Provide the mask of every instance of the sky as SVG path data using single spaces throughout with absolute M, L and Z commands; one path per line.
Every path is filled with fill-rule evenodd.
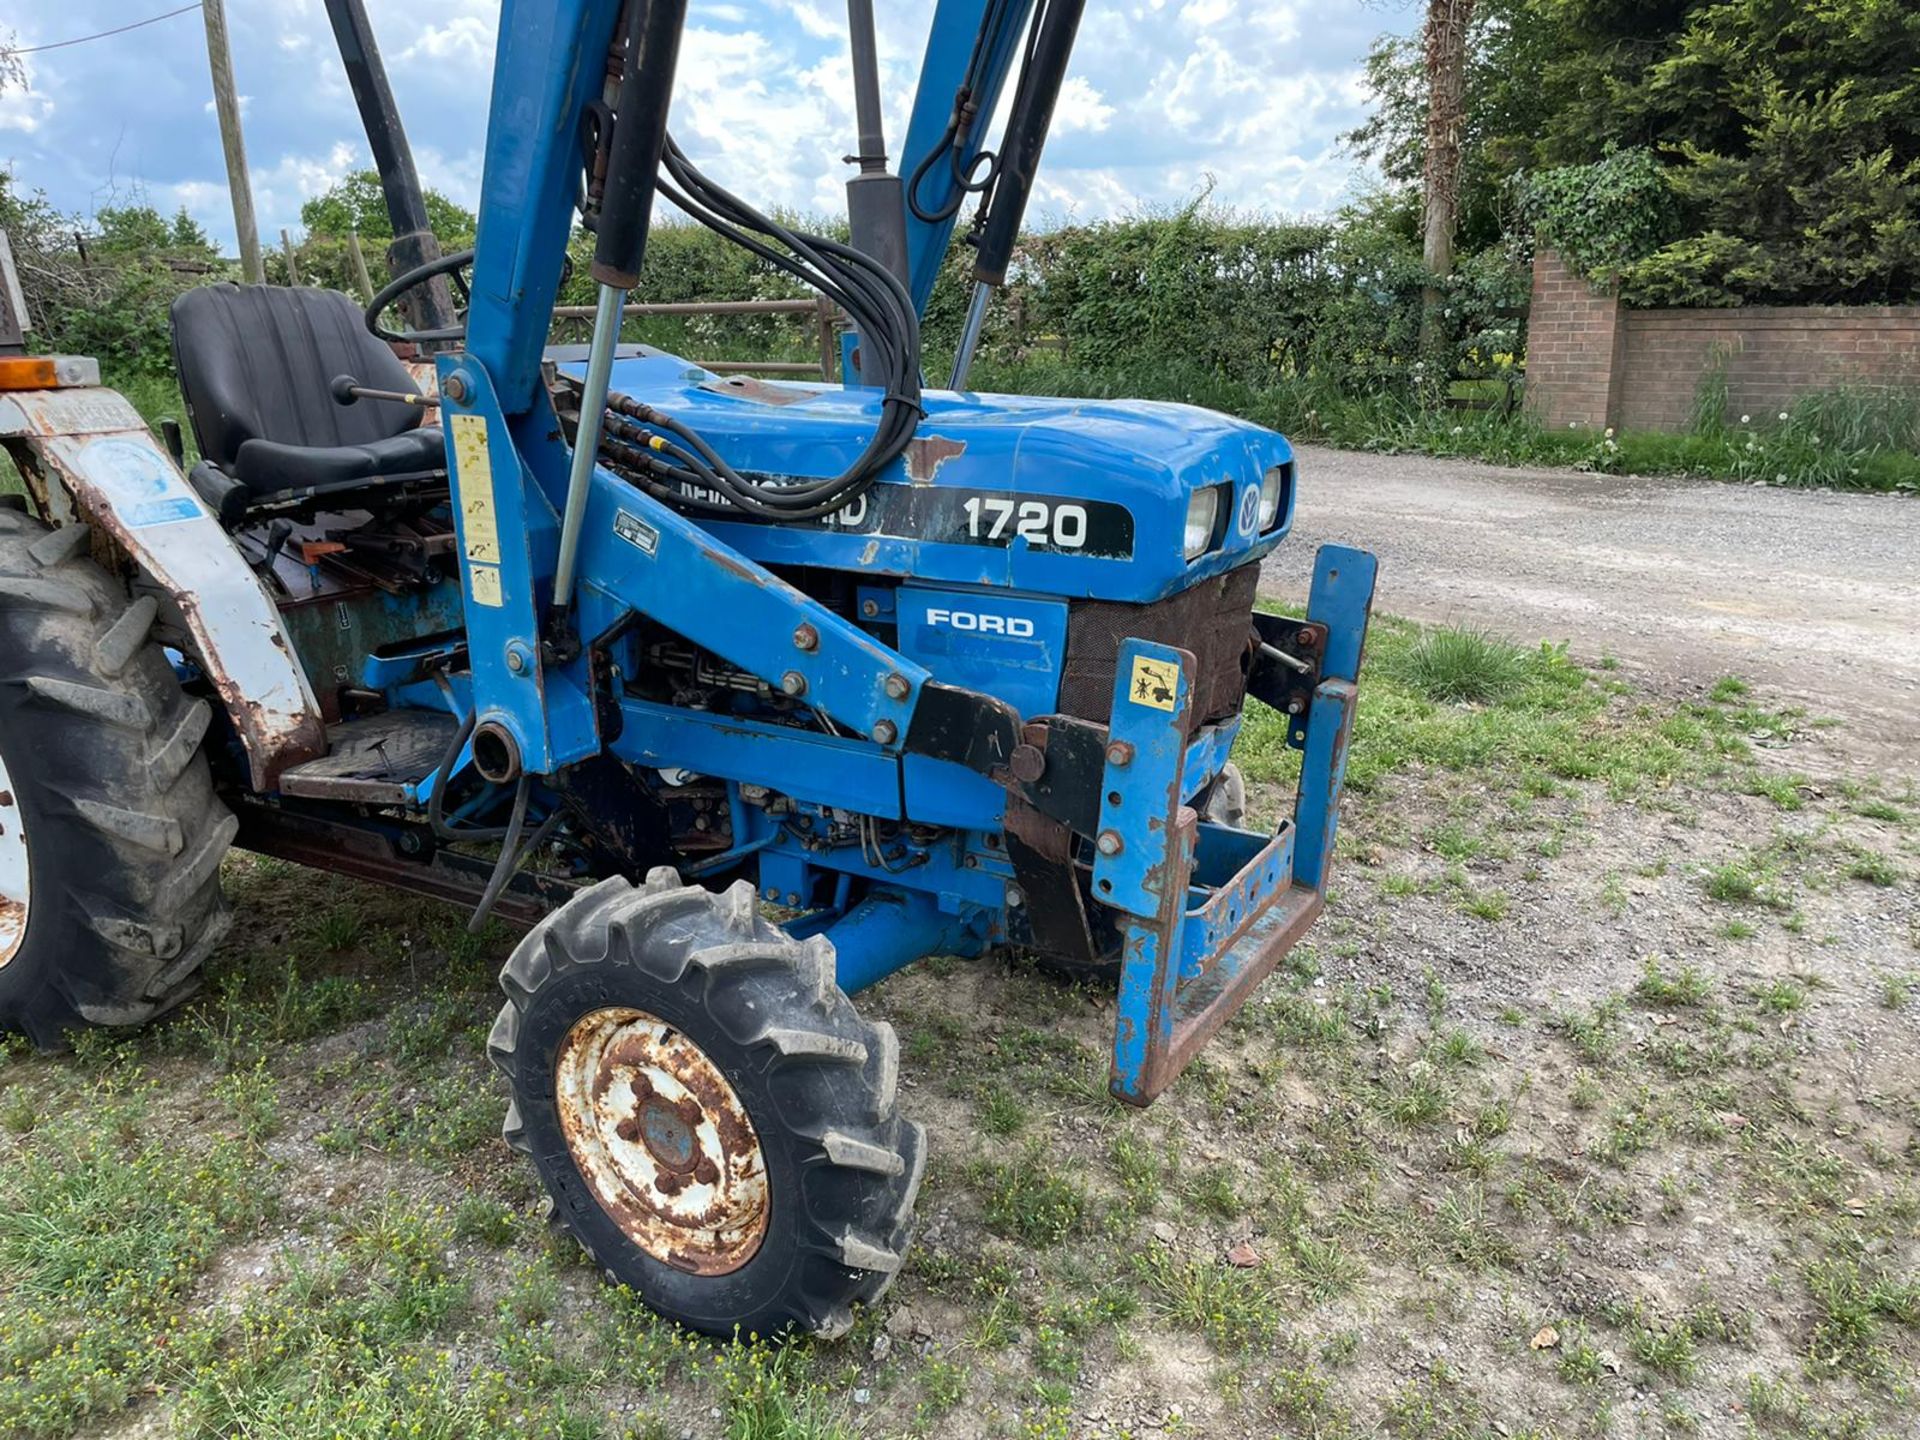
M 1416 26 L 1411 0 L 1091 0 L 1050 137 L 1029 221 L 1045 226 L 1185 203 L 1211 184 L 1214 201 L 1248 212 L 1324 215 L 1371 182 L 1370 169 L 1342 151 L 1338 136 L 1363 116 L 1362 59 L 1377 33 Z M 26 56 L 28 87 L 0 91 L 0 159 L 22 191 L 43 190 L 60 209 L 85 216 L 104 206 L 143 200 L 168 213 L 183 206 L 231 254 L 234 235 L 200 14 L 192 12 L 125 34 Z M 818 213 L 841 211 L 854 127 L 844 7 L 835 0 L 691 1 L 670 124 L 682 146 L 710 176 L 756 203 Z M 320 0 L 226 0 L 262 241 L 275 244 L 283 226 L 299 234 L 300 204 L 371 161 Z M 425 182 L 471 208 L 478 202 L 498 0 L 366 0 Z M 10 0 L 0 30 L 24 48 L 66 41 L 175 8 L 185 0 Z M 934 6 L 931 0 L 878 0 L 888 140 L 897 153 Z

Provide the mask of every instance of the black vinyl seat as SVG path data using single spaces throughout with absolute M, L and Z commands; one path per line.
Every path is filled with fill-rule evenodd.
M 170 309 L 174 352 L 186 407 L 204 461 L 190 478 L 228 524 L 264 502 L 302 498 L 315 492 L 351 491 L 421 478 L 445 470 L 441 430 L 421 425 L 420 408 L 367 398 L 344 406 L 331 394 L 334 378 L 348 374 L 366 388 L 418 393 L 409 372 L 388 346 L 366 330 L 360 305 L 341 292 L 309 288 L 222 284 L 186 291 Z

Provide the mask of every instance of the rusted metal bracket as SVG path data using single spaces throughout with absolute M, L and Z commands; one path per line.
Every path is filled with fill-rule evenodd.
M 230 537 L 129 403 L 110 389 L 78 388 L 0 393 L 0 440 L 22 458 L 41 513 L 54 524 L 86 523 L 155 592 L 168 619 L 177 620 L 193 659 L 213 683 L 245 749 L 254 789 L 271 790 L 283 769 L 327 752 L 322 714 L 269 595 Z
M 1288 740 L 1296 749 L 1304 742 L 1306 719 L 1325 661 L 1328 633 L 1327 624 L 1256 612 L 1253 616 L 1254 636 L 1247 694 L 1289 717 Z

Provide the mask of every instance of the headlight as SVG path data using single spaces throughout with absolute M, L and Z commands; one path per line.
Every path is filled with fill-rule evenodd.
M 1217 487 L 1208 487 L 1196 491 L 1191 497 L 1185 523 L 1184 538 L 1184 554 L 1187 561 L 1195 560 L 1209 549 L 1213 541 L 1218 517 L 1219 499 Z
M 1265 473 L 1260 495 L 1258 530 L 1262 534 L 1271 529 L 1278 520 L 1287 476 L 1287 466 L 1281 465 L 1272 467 Z

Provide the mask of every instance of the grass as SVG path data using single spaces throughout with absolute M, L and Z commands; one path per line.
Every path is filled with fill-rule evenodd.
M 1659 956 L 1649 956 L 1643 963 L 1643 973 L 1634 990 L 1635 997 L 1644 1003 L 1666 1007 L 1689 1007 L 1702 1005 L 1712 992 L 1712 984 L 1699 969 L 1691 965 L 1682 965 L 1670 970 L 1663 966 Z
M 1483 630 L 1463 627 L 1443 627 L 1428 630 L 1398 655 L 1397 676 L 1411 688 L 1433 701 L 1445 703 L 1488 703 L 1511 695 L 1525 680 L 1525 657 L 1518 647 Z
M 970 1178 L 983 1195 L 985 1216 L 988 1226 L 1003 1236 L 1038 1245 L 1057 1244 L 1080 1225 L 1087 1213 L 1088 1200 L 1080 1183 L 1050 1166 L 1042 1149 L 1033 1145 L 1009 1162 L 978 1161 L 971 1167 Z
M 177 1336 L 195 1324 L 192 1297 L 220 1248 L 250 1232 L 270 1211 L 272 1195 L 255 1162 L 239 1143 L 208 1137 L 191 1146 L 152 1131 L 158 1099 L 149 1086 L 123 1074 L 108 1084 L 82 1087 L 26 1137 L 0 1170 L 0 1289 L 0 1434 L 67 1434 L 91 1417 L 117 1412 L 146 1387 Z
M 1135 1258 L 1136 1269 L 1146 1286 L 1152 1308 L 1174 1326 L 1201 1334 L 1217 1350 L 1229 1354 L 1270 1343 L 1280 1330 L 1285 1316 L 1279 1287 L 1262 1268 L 1238 1269 L 1215 1261 L 1182 1260 L 1163 1250 L 1147 1250 Z
M 1490 779 L 1504 796 L 1539 797 L 1566 783 L 1597 782 L 1614 799 L 1646 800 L 1683 783 L 1702 783 L 1755 773 L 1750 734 L 1791 730 L 1792 718 L 1779 712 L 1701 702 L 1666 710 L 1640 701 L 1618 683 L 1575 662 L 1562 646 L 1516 647 L 1475 632 L 1438 630 L 1377 616 L 1370 633 L 1362 684 L 1366 699 L 1355 720 L 1347 777 L 1349 789 L 1370 795 L 1394 775 L 1418 766 Z M 1257 708 L 1248 715 L 1236 755 L 1255 788 L 1290 784 L 1299 764 L 1278 719 Z M 1469 860 L 1486 852 L 1491 842 L 1454 822 L 1442 827 L 1435 842 Z M 1454 697 L 1466 692 L 1490 697 L 1472 704 Z
M 545 1229 L 542 1195 L 498 1140 L 500 1094 L 482 1056 L 508 931 L 468 940 L 454 913 L 245 858 L 228 875 L 242 917 L 199 998 L 176 1019 L 133 1038 L 88 1037 L 74 1056 L 47 1060 L 0 1044 L 0 1433 L 53 1439 L 104 1430 L 334 1440 L 503 1434 L 575 1440 L 672 1440 L 683 1432 L 769 1439 L 1100 1434 L 1093 1407 L 1137 1433 L 1429 1437 L 1615 1434 L 1628 1408 L 1673 1434 L 1746 1403 L 1762 1434 L 1900 1434 L 1919 1362 L 1909 1097 L 1831 1082 L 1854 1059 L 1836 1035 L 1900 1044 L 1917 965 L 1905 935 L 1854 984 L 1813 949 L 1850 906 L 1878 925 L 1854 844 L 1910 871 L 1912 843 L 1829 778 L 1809 787 L 1792 832 L 1752 787 L 1748 736 L 1797 729 L 1728 684 L 1696 703 L 1654 702 L 1556 648 L 1507 647 L 1513 675 L 1490 699 L 1445 698 L 1420 628 L 1382 620 L 1370 653 L 1337 894 L 1311 937 L 1155 1108 L 1123 1111 L 1103 1095 L 1112 998 L 1009 968 L 953 962 L 891 978 L 860 1005 L 901 1030 L 903 1107 L 933 1130 L 917 1243 L 895 1288 L 840 1341 L 737 1346 L 696 1340 L 661 1325 Z M 1246 745 L 1270 790 L 1292 761 L 1255 715 Z M 1713 897 L 1701 854 L 1746 878 L 1731 901 Z M 1804 939 L 1767 910 L 1791 887 Z M 1108 1394 L 1138 1395 L 1142 1426 L 1112 1414 Z M 1730 1266 L 1716 1304 L 1687 1282 Z M 1756 827 L 1727 849 L 1728 808 Z M 1682 1267 L 1650 1280 L 1645 1257 L 1664 1253 Z M 1526 1341 L 1549 1322 L 1562 1338 L 1538 1353 Z M 1531 1371 L 1523 1416 L 1508 1401 Z

